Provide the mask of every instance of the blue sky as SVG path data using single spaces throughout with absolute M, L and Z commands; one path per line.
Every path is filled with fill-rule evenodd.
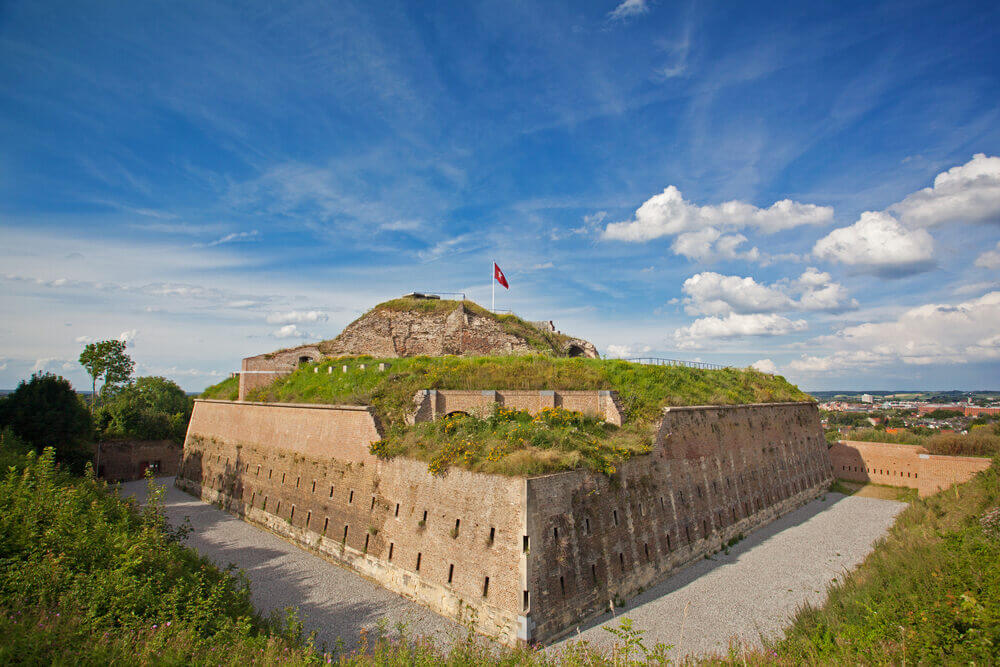
M 5 2 L 0 8 L 0 388 L 45 368 L 89 385 L 75 359 L 86 340 L 126 337 L 141 374 L 163 374 L 196 391 L 237 369 L 240 357 L 335 335 L 370 305 L 410 291 L 453 291 L 488 305 L 492 257 L 512 283 L 496 305 L 593 341 L 604 354 L 695 359 L 778 371 L 805 388 L 998 388 L 1000 347 L 1000 7 L 995 3 L 826 3 L 508 2 L 490 3 L 94 3 Z

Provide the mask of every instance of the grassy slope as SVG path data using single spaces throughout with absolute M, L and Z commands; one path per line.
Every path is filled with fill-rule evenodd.
M 563 355 L 563 347 L 570 337 L 563 334 L 542 331 L 516 315 L 510 314 L 496 314 L 471 301 L 400 298 L 378 304 L 362 316 L 359 320 L 375 312 L 384 311 L 408 312 L 443 315 L 461 307 L 474 314 L 497 321 L 506 333 L 520 337 L 530 346 L 540 352 L 559 356 Z M 328 353 L 331 341 L 324 341 L 318 344 L 321 352 Z
M 787 632 L 785 639 L 771 646 L 781 663 L 794 664 L 966 663 L 993 664 L 1000 660 L 1000 533 L 988 533 L 980 521 L 984 515 L 1000 506 L 1000 458 L 990 468 L 964 484 L 914 503 L 900 515 L 888 535 L 858 569 L 832 588 L 823 607 L 802 609 Z M 768 660 L 774 657 L 769 651 L 756 657 Z
M 319 373 L 314 372 L 315 365 L 308 365 L 252 394 L 251 400 L 335 404 L 370 404 L 387 424 L 398 423 L 413 406 L 413 397 L 419 389 L 494 389 L 617 390 L 629 420 L 646 423 L 655 421 L 665 405 L 729 404 L 810 400 L 808 396 L 782 378 L 750 370 L 699 370 L 680 367 L 649 366 L 620 361 L 575 358 L 565 359 L 533 355 L 490 357 L 420 357 L 381 360 L 362 357 L 346 357 L 318 363 Z M 380 360 L 391 366 L 385 373 L 377 370 Z M 343 365 L 350 367 L 346 374 L 341 369 Z
M 197 398 L 211 399 L 228 400 L 234 401 L 237 400 L 239 391 L 239 377 L 230 377 L 214 385 L 207 387 Z

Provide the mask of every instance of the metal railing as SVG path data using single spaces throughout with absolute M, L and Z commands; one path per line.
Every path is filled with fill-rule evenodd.
M 699 369 L 721 370 L 727 368 L 727 366 L 705 362 L 680 360 L 652 357 L 641 357 L 637 358 L 628 358 L 623 360 L 629 362 L 650 365 L 673 366 L 680 366 Z

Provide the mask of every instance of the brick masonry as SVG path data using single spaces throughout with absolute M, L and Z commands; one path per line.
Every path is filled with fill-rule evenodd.
M 992 461 L 988 458 L 938 455 L 929 454 L 923 447 L 910 445 L 851 441 L 841 441 L 831 446 L 830 453 L 834 476 L 851 481 L 868 482 L 916 489 L 922 498 L 967 480 L 977 473 L 990 467 Z
M 444 476 L 432 476 L 424 463 L 403 459 L 381 461 L 368 454 L 369 443 L 380 438 L 381 427 L 371 410 L 354 406 L 297 406 L 197 401 L 189 428 L 178 486 L 314 551 L 379 581 L 382 585 L 505 642 L 552 640 L 584 619 L 606 609 L 610 601 L 626 599 L 685 564 L 715 550 L 817 496 L 831 481 L 830 464 L 814 403 L 666 409 L 651 454 L 630 460 L 612 477 L 581 470 L 521 479 L 452 469 Z
M 144 478 L 147 469 L 151 469 L 156 476 L 176 475 L 179 471 L 182 454 L 182 445 L 170 440 L 123 440 L 93 444 L 94 453 L 93 462 L 99 476 L 109 481 L 131 481 Z
M 414 397 L 415 408 L 409 419 L 410 423 L 428 421 L 456 412 L 484 415 L 489 413 L 495 405 L 536 413 L 545 408 L 561 408 L 599 416 L 609 423 L 619 426 L 623 423 L 624 413 L 616 392 L 604 390 L 580 391 L 526 390 L 423 390 Z

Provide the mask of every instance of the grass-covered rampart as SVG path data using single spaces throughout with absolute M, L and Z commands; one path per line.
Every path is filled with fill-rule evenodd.
M 293 373 L 251 393 L 249 400 L 283 402 L 372 405 L 386 425 L 398 424 L 414 408 L 413 397 L 419 389 L 614 390 L 618 392 L 627 420 L 648 423 L 658 420 L 663 407 L 673 405 L 730 404 L 811 400 L 809 396 L 783 378 L 748 369 L 709 370 L 636 364 L 624 361 L 526 355 L 522 356 L 463 357 L 457 356 L 378 359 L 367 357 L 342 357 L 305 365 Z M 389 365 L 386 371 L 378 371 L 379 361 Z M 348 372 L 341 372 L 346 364 Z
M 421 357 L 394 359 L 343 357 L 301 367 L 293 373 L 249 394 L 249 401 L 372 405 L 387 428 L 386 440 L 372 449 L 382 457 L 405 456 L 427 461 L 433 473 L 454 465 L 480 471 L 514 475 L 536 474 L 583 467 L 606 473 L 634 454 L 648 452 L 663 407 L 670 405 L 729 404 L 809 400 L 808 396 L 782 378 L 747 369 L 702 370 L 683 367 L 650 366 L 620 361 L 530 355 L 486 357 Z M 532 421 L 531 415 L 500 411 L 485 419 L 470 418 L 448 422 L 449 433 L 442 424 L 418 424 L 407 428 L 404 417 L 414 410 L 414 395 L 421 389 L 617 390 L 626 418 L 621 428 L 572 415 L 574 433 L 562 433 L 560 424 Z M 214 396 L 227 390 L 219 385 L 202 396 Z M 378 371 L 380 361 L 389 365 L 386 371 Z M 507 420 L 497 416 L 508 413 Z

